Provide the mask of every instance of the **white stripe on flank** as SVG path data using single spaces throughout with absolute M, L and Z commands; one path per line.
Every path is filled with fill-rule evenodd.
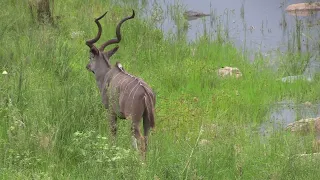
M 154 98 L 150 96 L 154 93 L 150 87 L 144 85 L 145 83 L 142 79 L 142 84 L 140 78 L 138 78 L 124 71 L 124 70 L 121 64 L 119 63 L 118 62 L 118 67 L 124 74 L 129 76 L 129 77 L 134 78 L 132 81 L 127 84 L 124 90 L 125 93 L 126 91 L 128 86 L 136 80 L 138 80 L 137 85 L 134 86 L 131 90 L 128 97 L 128 99 L 133 91 L 134 91 L 133 95 L 133 99 L 131 105 L 132 108 L 134 98 L 136 93 L 139 88 L 136 88 L 139 85 L 143 87 L 145 91 L 151 102 L 151 106 L 152 105 L 154 104 L 153 99 Z M 126 77 L 125 76 L 124 80 L 120 80 L 119 83 L 120 85 L 118 86 L 123 86 L 121 85 L 125 82 L 127 82 L 128 77 Z M 145 102 L 146 104 L 147 102 L 146 96 L 144 96 Z M 147 109 L 150 114 L 151 111 L 149 109 Z M 121 99 L 118 100 L 121 102 Z M 122 99 L 124 96 L 123 94 L 123 96 Z M 146 107 L 148 108 L 148 106 Z M 135 89 L 135 92 L 134 90 Z M 150 117 L 149 118 L 150 120 Z
M 125 90 L 126 92 L 126 90 L 128 86 L 128 85 L 135 81 L 137 79 L 133 79 L 133 81 L 129 82 L 125 88 L 124 92 Z
M 132 92 L 139 84 L 138 82 L 131 90 L 129 94 L 129 98 Z
M 111 80 L 110 82 L 112 82 L 112 80 L 114 80 L 120 73 L 119 71 Z
M 126 77 L 122 78 L 119 82 L 119 86 L 120 88 L 125 81 L 126 83 L 126 81 L 128 78 L 129 77 Z
M 133 100 L 132 98 L 131 109 L 133 105 L 133 101 L 135 97 L 135 95 L 140 86 L 138 86 L 133 94 Z M 135 86 L 140 85 L 141 85 L 141 83 L 137 82 L 139 83 Z M 130 97 L 130 96 L 129 95 L 129 97 Z

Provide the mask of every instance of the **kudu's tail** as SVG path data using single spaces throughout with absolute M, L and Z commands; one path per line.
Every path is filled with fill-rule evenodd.
M 146 114 L 149 120 L 149 124 L 151 128 L 154 128 L 155 124 L 155 98 L 154 96 L 149 94 L 148 92 L 144 99 L 145 100 Z

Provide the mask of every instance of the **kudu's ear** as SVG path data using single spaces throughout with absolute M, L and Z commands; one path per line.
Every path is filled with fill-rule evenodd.
M 116 46 L 116 47 L 106 52 L 105 51 L 105 55 L 109 58 L 114 54 L 116 53 L 119 48 L 119 46 Z
M 92 48 L 91 46 L 90 52 L 94 54 L 94 55 L 98 55 L 99 54 L 99 50 L 94 46 Z

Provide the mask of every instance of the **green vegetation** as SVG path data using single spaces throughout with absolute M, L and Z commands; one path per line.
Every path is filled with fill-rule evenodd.
M 0 74 L 0 179 L 7 179 L 240 179 L 317 179 L 320 175 L 320 162 L 296 158 L 296 154 L 313 152 L 312 135 L 302 138 L 281 129 L 271 131 L 266 138 L 259 133 L 260 124 L 268 119 L 270 107 L 276 102 L 289 99 L 301 104 L 306 101 L 317 103 L 320 92 L 320 73 L 315 75 L 314 81 L 308 82 L 300 80 L 293 83 L 283 83 L 277 79 L 294 72 L 302 72 L 292 62 L 299 64 L 302 55 L 291 52 L 283 58 L 290 57 L 291 66 L 282 66 L 276 71 L 269 67 L 265 58 L 258 54 L 253 64 L 229 42 L 221 41 L 222 36 L 212 39 L 208 34 L 191 43 L 170 36 L 166 37 L 148 21 L 144 21 L 138 11 L 135 19 L 124 23 L 122 30 L 123 39 L 119 45 L 120 49 L 113 57 L 112 62 L 120 61 L 127 71 L 142 78 L 151 85 L 157 95 L 156 116 L 156 129 L 151 133 L 149 149 L 145 164 L 141 161 L 138 154 L 131 146 L 130 122 L 120 120 L 117 142 L 113 145 L 109 139 L 108 122 L 93 75 L 85 69 L 89 54 L 88 49 L 84 42 L 96 34 L 97 28 L 93 20 L 107 10 L 109 11 L 105 18 L 101 20 L 103 31 L 100 43 L 115 36 L 115 28 L 120 19 L 131 14 L 131 7 L 112 6 L 109 1 L 74 1 L 70 0 L 56 1 L 54 13 L 61 16 L 55 27 L 37 24 L 32 20 L 26 1 L 4 0 L 0 2 L 2 9 L 0 16 L 1 23 L 0 28 L 0 72 L 6 71 L 8 75 Z M 242 78 L 218 78 L 216 70 L 222 66 L 237 66 L 243 73 Z

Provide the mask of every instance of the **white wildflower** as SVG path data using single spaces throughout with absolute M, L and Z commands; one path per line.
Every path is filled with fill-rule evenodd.
M 78 131 L 77 130 L 74 134 L 74 136 L 78 136 L 82 135 L 82 133 Z
M 3 71 L 2 73 L 3 75 L 7 75 L 9 73 L 7 71 Z
M 103 137 L 105 136 L 101 137 L 101 139 L 106 140 L 107 138 L 108 137 Z

